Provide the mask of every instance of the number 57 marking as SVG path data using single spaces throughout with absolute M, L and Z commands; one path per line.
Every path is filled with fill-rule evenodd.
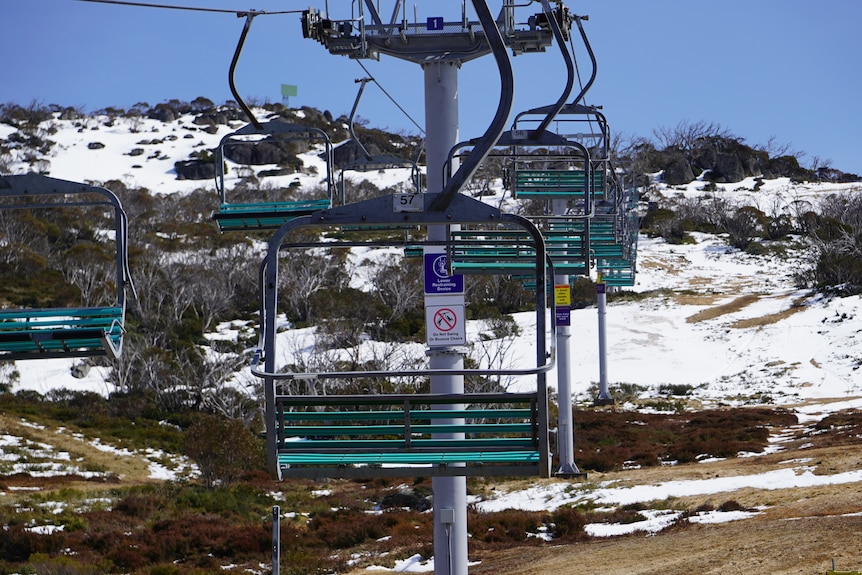
M 393 212 L 422 212 L 424 209 L 424 205 L 423 196 L 420 194 L 393 194 Z

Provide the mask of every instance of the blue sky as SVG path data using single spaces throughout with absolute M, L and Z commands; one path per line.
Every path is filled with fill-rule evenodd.
M 656 128 L 673 128 L 681 122 L 714 122 L 752 145 L 765 145 L 769 140 L 804 153 L 803 165 L 819 156 L 841 170 L 862 174 L 862 65 L 861 2 L 842 0 L 726 0 L 720 3 L 691 0 L 584 0 L 567 4 L 573 12 L 591 16 L 585 25 L 599 64 L 597 81 L 586 97 L 587 103 L 602 105 L 613 131 L 624 137 L 651 136 Z M 5 25 L 0 44 L 3 60 L 0 102 L 62 104 L 92 111 L 109 106 L 128 107 L 140 101 L 153 105 L 170 99 L 191 100 L 201 95 L 219 103 L 231 98 L 227 71 L 245 19 L 230 14 L 134 7 L 67 0 L 0 0 L 0 21 Z M 367 75 L 357 62 L 329 54 L 320 44 L 302 38 L 298 13 L 255 17 L 236 75 L 237 87 L 246 100 L 281 101 L 280 84 L 298 85 L 298 96 L 290 99 L 291 106 L 307 105 L 339 115 L 350 112 L 357 90 L 354 80 Z M 491 56 L 465 64 L 459 74 L 461 139 L 482 134 L 496 107 L 499 83 Z M 516 111 L 555 102 L 563 81 L 560 55 L 553 50 L 543 54 L 526 54 L 513 59 L 516 76 Z M 419 66 L 385 57 L 379 61 L 364 61 L 371 75 L 423 126 L 423 76 Z M 357 113 L 373 126 L 416 133 L 418 128 L 375 86 L 369 83 Z M 324 0 L 161 0 L 154 3 L 224 9 L 278 11 L 325 7 Z M 449 20 L 459 15 L 460 1 L 419 0 L 414 3 L 420 19 L 439 13 Z M 333 18 L 348 18 L 350 3 L 345 0 L 328 0 Z M 583 49 L 576 43 L 578 64 L 586 81 L 590 66 Z M 495 13 L 501 2 L 490 0 Z

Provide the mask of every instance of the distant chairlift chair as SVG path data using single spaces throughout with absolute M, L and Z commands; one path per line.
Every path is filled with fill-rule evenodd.
M 557 274 L 572 275 L 587 275 L 590 267 L 589 224 L 598 192 L 603 189 L 601 174 L 596 174 L 587 148 L 579 142 L 554 133 L 547 129 L 565 103 L 573 88 L 575 71 L 571 55 L 565 45 L 569 32 L 570 16 L 564 6 L 543 16 L 554 34 L 567 68 L 567 83 L 556 103 L 537 110 L 542 117 L 538 125 L 525 130 L 516 124 L 498 138 L 491 156 L 502 159 L 509 166 L 503 180 L 515 198 L 533 200 L 524 215 L 539 228 L 547 245 L 547 253 Z M 529 239 L 522 232 L 507 230 L 503 225 L 485 225 L 450 230 L 449 265 L 453 273 L 494 273 L 506 275 L 521 275 L 532 253 Z M 450 152 L 446 171 L 450 173 L 455 157 L 476 143 L 472 140 L 455 145 Z
M 329 136 L 321 129 L 274 120 L 260 124 L 260 129 L 250 124 L 224 137 L 214 155 L 216 185 L 220 200 L 219 209 L 213 216 L 222 231 L 232 231 L 276 229 L 290 219 L 332 207 L 333 193 L 333 147 Z M 282 187 L 276 190 L 257 190 L 253 193 L 226 190 L 225 175 L 228 159 L 238 165 L 232 169 L 251 169 L 251 166 L 273 164 L 287 155 L 296 155 L 299 145 L 322 144 L 325 169 L 323 176 L 325 191 L 322 196 L 304 197 L 292 186 Z
M 528 134 L 541 131 L 552 123 L 561 138 L 577 142 L 587 150 L 590 160 L 587 168 L 571 170 L 568 166 L 564 172 L 546 169 L 554 165 L 531 166 L 525 163 L 513 163 L 511 183 L 514 194 L 523 198 L 544 197 L 551 205 L 553 198 L 564 196 L 568 188 L 582 186 L 589 181 L 595 203 L 588 219 L 573 223 L 549 220 L 548 225 L 554 231 L 545 237 L 551 245 L 554 236 L 568 229 L 582 229 L 587 237 L 590 265 L 600 272 L 608 285 L 622 286 L 633 285 L 634 280 L 638 225 L 636 187 L 624 189 L 611 160 L 610 131 L 607 119 L 597 106 L 583 104 L 582 99 L 594 82 L 597 74 L 597 61 L 581 21 L 587 18 L 575 16 L 573 20 L 577 25 L 592 65 L 590 78 L 570 104 L 557 104 L 528 110 L 517 115 L 513 124 L 513 133 Z M 560 202 L 555 202 L 554 212 L 559 213 Z M 569 65 L 570 83 L 572 79 L 573 68 Z
M 603 283 L 617 287 L 633 285 L 634 279 L 638 224 L 636 187 L 624 189 L 610 158 L 610 132 L 606 118 L 596 107 L 579 104 L 568 104 L 561 110 L 555 120 L 557 127 L 563 131 L 563 137 L 583 142 L 589 150 L 595 205 L 588 223 L 589 239 L 590 265 L 602 274 Z M 548 193 L 535 191 L 544 179 L 551 181 L 558 180 L 563 177 L 540 172 L 537 178 L 532 170 L 520 170 L 515 166 L 514 192 L 522 197 L 534 197 Z M 534 116 L 548 112 L 548 107 L 523 112 L 516 119 L 516 125 L 527 127 L 537 120 Z M 579 171 L 579 176 L 568 176 L 573 184 L 579 178 L 584 179 L 586 173 Z
M 500 158 L 510 166 L 505 179 L 514 196 L 547 203 L 548 207 L 524 213 L 541 231 L 547 246 L 547 253 L 558 274 L 585 275 L 589 273 L 590 263 L 589 245 L 586 240 L 595 202 L 594 178 L 586 178 L 591 166 L 588 151 L 580 144 L 548 131 L 530 134 L 513 130 L 502 133 L 489 157 Z M 533 251 L 530 238 L 522 232 L 497 224 L 480 224 L 451 230 L 448 257 L 451 272 L 465 274 L 482 273 L 519 276 L 529 269 Z M 475 143 L 471 140 L 457 145 L 450 151 L 447 167 L 452 165 L 456 156 Z M 554 211 L 550 204 L 563 203 L 566 209 Z

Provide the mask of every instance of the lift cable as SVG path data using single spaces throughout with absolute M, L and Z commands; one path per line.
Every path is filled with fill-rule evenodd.
M 380 89 L 392 102 L 410 121 L 420 132 L 420 133 L 424 135 L 425 131 L 410 115 L 386 90 L 361 61 L 356 60 L 368 76 L 371 81 L 375 83 Z
M 160 4 L 127 0 L 76 0 L 84 2 L 166 9 L 235 14 L 239 17 L 248 17 L 238 48 L 234 56 L 233 66 L 235 66 L 252 17 L 260 15 L 273 15 L 303 13 L 305 10 L 269 11 L 247 10 L 243 11 L 213 8 L 183 6 Z M 380 83 L 358 59 L 357 62 L 371 79 L 420 132 L 424 137 L 425 131 Z M 233 94 L 236 98 L 235 89 L 231 86 Z M 253 118 L 252 123 L 256 123 Z M 247 115 L 251 115 L 246 111 Z
M 303 13 L 303 10 L 276 11 L 272 12 L 264 11 L 234 10 L 213 8 L 197 7 L 181 6 L 132 1 L 128 0 L 78 0 L 76 1 L 109 4 L 153 8 L 182 10 L 234 14 L 240 17 L 246 15 L 250 12 L 254 12 L 257 15 L 268 15 L 291 14 Z

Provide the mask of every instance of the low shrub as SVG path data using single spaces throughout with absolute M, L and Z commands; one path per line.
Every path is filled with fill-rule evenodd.
M 535 538 L 528 537 L 527 533 L 537 533 L 543 525 L 542 515 L 535 512 L 513 509 L 508 509 L 503 511 L 484 513 L 473 512 L 468 514 L 468 531 L 473 540 L 491 544 L 522 544 L 533 541 L 538 542 Z
M 578 410 L 574 411 L 576 460 L 580 468 L 603 472 L 620 469 L 629 465 L 654 466 L 671 460 L 681 463 L 695 461 L 704 456 L 734 458 L 741 452 L 762 452 L 768 443 L 769 427 L 773 425 L 790 425 L 796 422 L 796 416 L 786 410 L 762 408 L 737 409 L 688 412 L 680 411 L 671 415 L 663 414 Z
M 377 515 L 372 515 L 356 509 L 347 509 L 316 514 L 308 523 L 309 532 L 327 547 L 334 549 L 344 549 L 360 544 L 369 540 L 376 540 L 386 535 L 391 524 L 392 515 L 385 513 Z
M 561 507 L 551 512 L 550 523 L 550 533 L 557 542 L 571 542 L 585 540 L 588 536 L 584 529 L 587 522 L 586 515 L 580 510 L 573 507 Z

